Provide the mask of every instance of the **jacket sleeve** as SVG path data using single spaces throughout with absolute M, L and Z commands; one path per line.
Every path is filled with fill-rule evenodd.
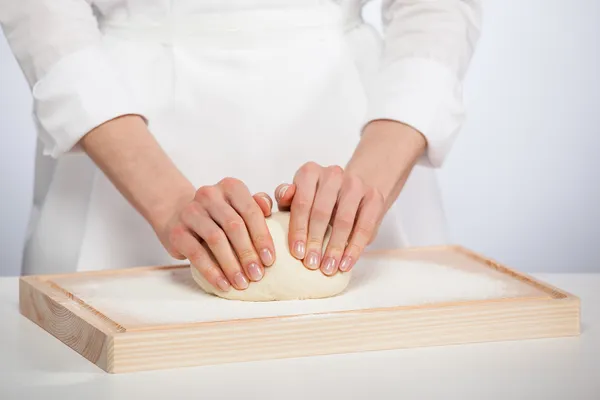
M 86 0 L 0 0 L 0 23 L 12 51 L 32 90 L 34 115 L 45 154 L 57 158 L 68 152 L 80 150 L 77 143 L 89 131 L 107 121 L 122 115 L 133 114 L 143 116 L 126 86 L 103 46 L 102 38 L 93 9 Z
M 427 141 L 427 149 L 419 164 L 437 168 L 442 166 L 463 123 L 464 109 L 462 98 L 462 83 L 479 37 L 481 20 L 480 0 L 383 0 L 382 19 L 384 35 L 384 43 L 380 71 L 369 91 L 369 105 L 367 120 L 385 119 L 399 121 L 411 126 L 423 134 Z

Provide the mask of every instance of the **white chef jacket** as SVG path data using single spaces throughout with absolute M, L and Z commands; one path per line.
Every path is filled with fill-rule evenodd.
M 368 1 L 352 0 L 19 0 L 0 0 L 0 22 L 9 44 L 32 90 L 35 118 L 39 134 L 34 201 L 24 258 L 23 273 L 59 272 L 88 269 L 115 268 L 171 262 L 150 228 L 81 151 L 77 141 L 94 127 L 124 114 L 143 115 L 156 139 L 195 185 L 212 184 L 226 175 L 240 176 L 256 191 L 272 191 L 278 183 L 291 180 L 294 170 L 307 161 L 345 165 L 365 124 L 376 119 L 398 120 L 419 130 L 427 139 L 428 147 L 386 220 L 378 238 L 381 247 L 398 247 L 439 243 L 446 241 L 443 211 L 434 170 L 442 166 L 464 121 L 462 83 L 480 33 L 481 13 L 479 0 L 384 0 L 382 6 L 383 38 L 361 19 L 361 8 Z

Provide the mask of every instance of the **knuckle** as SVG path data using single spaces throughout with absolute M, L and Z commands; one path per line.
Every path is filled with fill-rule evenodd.
M 331 165 L 333 166 L 328 166 L 325 170 L 327 175 L 332 178 L 342 178 L 344 171 L 342 167 L 338 165 Z
M 218 190 L 216 187 L 212 186 L 204 186 L 199 188 L 196 192 L 195 199 L 199 201 L 208 200 L 214 199 L 217 196 Z
M 361 253 L 362 253 L 362 247 L 355 243 L 352 243 L 348 245 L 347 250 L 348 253 L 353 255 L 357 255 Z
M 343 253 L 344 252 L 344 248 L 341 246 L 336 244 L 332 244 L 330 243 L 327 249 L 327 254 L 332 255 L 339 255 Z
M 226 230 L 226 231 L 233 232 L 238 232 L 241 230 L 245 229 L 245 225 L 244 221 L 241 217 L 237 216 L 226 221 L 224 225 Z
M 215 284 L 216 280 L 216 274 L 213 273 L 212 268 L 200 268 L 202 269 L 198 269 L 200 273 L 204 278 L 205 280 L 213 285 Z
M 219 183 L 219 186 L 223 187 L 225 190 L 229 190 L 233 189 L 237 187 L 241 184 L 241 181 L 235 178 L 231 177 L 225 177 L 227 178 L 223 178 Z
M 263 214 L 261 209 L 259 208 L 257 204 L 249 203 L 243 208 L 242 213 L 247 220 L 250 221 L 255 221 L 259 219 L 260 218 L 264 218 L 264 214 Z
M 207 274 L 207 269 L 204 265 L 200 264 L 195 264 L 192 262 L 191 264 L 194 269 L 205 279 L 210 282 L 209 276 Z
M 217 280 L 220 276 L 221 275 L 217 269 L 211 266 L 207 265 L 202 265 L 202 264 L 197 266 L 197 268 L 200 273 L 204 278 L 207 281 L 213 285 L 215 285 L 217 281 Z
M 250 248 L 243 248 L 237 251 L 238 256 L 241 262 L 255 259 L 256 257 L 254 250 Z
M 208 245 L 212 247 L 213 246 L 219 245 L 225 238 L 224 232 L 219 229 L 213 229 L 206 234 L 204 238 L 203 238 Z
M 321 169 L 320 165 L 314 162 L 310 161 L 301 166 L 299 170 L 299 173 L 303 175 L 316 173 Z
M 193 220 L 197 218 L 200 214 L 200 208 L 198 204 L 193 202 L 187 205 L 181 210 L 180 215 L 180 219 L 185 222 L 188 223 Z
M 362 192 L 363 190 L 363 184 L 362 180 L 358 177 L 354 175 L 350 175 L 350 176 L 345 177 L 345 181 L 344 184 L 348 189 L 349 190 L 355 192 Z
M 299 224 L 295 224 L 295 225 L 292 232 L 294 236 L 299 237 L 306 237 L 308 230 L 306 224 L 302 223 L 297 223 Z
M 309 161 L 302 166 L 303 169 L 314 170 L 312 171 L 319 169 L 320 167 L 321 166 L 317 163 L 313 161 Z
M 367 221 L 363 221 L 356 226 L 355 229 L 355 234 L 356 234 L 365 239 L 369 239 L 374 231 L 376 225 L 374 221 L 368 220 Z
M 253 235 L 252 234 L 252 239 L 255 244 L 259 247 L 263 247 L 269 244 L 271 241 L 270 235 L 269 234 L 260 232 Z
M 308 214 L 309 211 L 312 205 L 310 201 L 307 199 L 303 197 L 295 197 L 293 202 L 293 206 L 295 210 L 299 213 L 303 215 Z
M 327 222 L 330 220 L 331 216 L 331 212 L 329 212 L 321 208 L 313 208 L 311 215 L 312 219 L 318 221 L 323 222 Z
M 177 249 L 179 247 L 186 230 L 184 226 L 180 224 L 178 224 L 169 231 L 168 236 L 168 240 L 171 245 Z
M 307 246 L 310 247 L 314 247 L 318 248 L 320 247 L 323 240 L 323 237 L 314 236 L 310 236 L 307 240 Z
M 188 260 L 193 264 L 198 265 L 202 265 L 203 263 L 202 262 L 204 258 L 204 255 L 202 247 L 198 246 L 190 251 L 187 255 Z
M 348 214 L 341 214 L 336 217 L 336 218 L 334 222 L 335 227 L 343 231 L 351 231 L 354 225 L 354 218 Z
M 220 263 L 220 268 L 224 275 L 228 277 L 228 278 L 232 283 L 234 282 L 234 278 L 237 273 L 242 271 L 241 267 L 240 269 L 239 261 L 236 255 L 235 260 L 232 260 Z
M 369 187 L 366 192 L 365 197 L 369 200 L 374 202 L 378 204 L 383 204 L 384 200 L 384 198 L 381 192 L 376 189 L 372 187 Z

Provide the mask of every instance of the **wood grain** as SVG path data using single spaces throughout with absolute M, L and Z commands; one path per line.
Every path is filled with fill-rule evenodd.
M 19 301 L 21 314 L 29 319 L 90 361 L 106 371 L 109 367 L 109 359 L 112 359 L 113 345 L 112 341 L 114 333 L 118 332 L 117 328 L 108 323 L 101 317 L 81 307 L 62 292 L 55 288 L 47 282 L 33 277 L 22 277 L 19 283 Z
M 570 299 L 553 306 L 552 300 L 532 300 L 525 303 L 489 303 L 473 307 L 468 305 L 439 308 L 426 308 L 337 315 L 331 315 L 327 318 L 311 317 L 242 321 L 208 324 L 192 328 L 153 332 L 149 331 L 118 334 L 114 342 L 115 351 L 111 370 L 116 373 L 178 367 L 281 358 L 431 346 L 577 335 L 579 331 L 578 302 Z
M 171 325 L 157 325 L 139 329 L 129 329 L 116 323 L 85 303 L 85 298 L 78 298 L 56 284 L 55 276 L 21 278 L 20 287 L 21 313 L 108 373 L 117 373 L 246 361 L 444 345 L 568 336 L 578 335 L 580 331 L 580 300 L 575 296 L 459 246 L 371 252 L 368 256 L 386 254 L 391 257 L 407 258 L 422 257 L 434 259 L 447 257 L 448 262 L 462 263 L 467 259 L 493 269 L 506 278 L 519 280 L 542 290 L 539 296 L 431 304 L 277 317 L 256 318 Z M 133 274 L 182 266 L 162 266 L 115 271 L 114 275 Z M 75 279 L 112 273 L 111 271 L 75 273 L 69 276 Z

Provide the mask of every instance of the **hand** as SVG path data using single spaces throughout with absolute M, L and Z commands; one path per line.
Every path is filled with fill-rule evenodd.
M 217 290 L 228 291 L 232 286 L 239 290 L 247 289 L 250 281 L 260 281 L 264 274 L 264 267 L 273 265 L 275 254 L 273 242 L 264 218 L 271 213 L 272 201 L 266 193 L 259 193 L 252 196 L 245 185 L 239 180 L 232 178 L 226 178 L 212 186 L 203 186 L 196 191 L 191 200 L 185 200 L 182 205 L 176 209 L 166 226 L 159 234 L 164 246 L 172 256 L 178 259 L 187 259 Z
M 349 272 L 366 247 L 374 238 L 384 213 L 384 199 L 381 193 L 358 176 L 346 172 L 339 166 L 324 167 L 310 161 L 298 170 L 292 184 L 284 184 L 277 187 L 275 197 L 280 209 L 290 209 L 289 247 L 293 256 L 304 261 L 305 267 L 315 270 L 320 268 L 325 275 L 333 275 L 338 271 Z M 332 224 L 332 232 L 326 251 L 322 254 L 322 245 L 328 224 Z

